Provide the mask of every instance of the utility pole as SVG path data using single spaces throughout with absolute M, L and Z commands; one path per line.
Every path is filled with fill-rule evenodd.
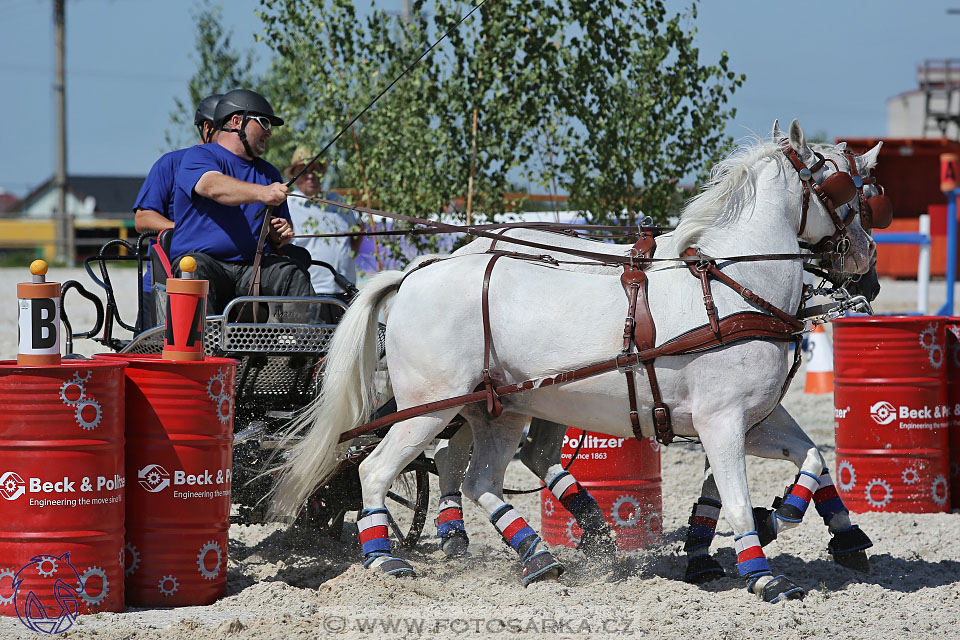
M 402 0 L 401 19 L 404 24 L 409 23 L 412 13 L 411 0 Z
M 57 258 L 65 262 L 67 266 L 75 266 L 75 247 L 73 217 L 67 213 L 66 206 L 67 176 L 66 143 L 65 59 L 65 0 L 54 0 L 55 45 L 56 71 L 55 83 L 57 128 L 57 166 L 55 180 L 57 195 L 57 209 L 55 213 L 55 227 Z

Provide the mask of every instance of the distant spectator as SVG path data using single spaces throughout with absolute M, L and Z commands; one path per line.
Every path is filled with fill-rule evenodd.
M 343 233 L 362 230 L 361 218 L 352 210 L 314 203 L 299 197 L 288 197 L 287 201 L 293 225 L 300 234 Z M 312 259 L 327 263 L 352 283 L 356 282 L 355 256 L 363 240 L 362 235 L 326 238 L 295 238 L 293 242 L 309 251 Z M 310 165 L 297 180 L 293 192 L 312 197 L 319 196 L 325 199 L 343 202 L 336 193 L 322 194 L 322 181 L 327 168 L 327 162 L 319 161 Z M 337 285 L 330 271 L 322 266 L 311 266 L 310 271 L 311 282 L 316 293 L 322 295 L 343 295 L 343 289 Z M 286 175 L 293 178 L 316 154 L 306 147 L 298 147 L 295 152 L 290 165 L 286 170 Z

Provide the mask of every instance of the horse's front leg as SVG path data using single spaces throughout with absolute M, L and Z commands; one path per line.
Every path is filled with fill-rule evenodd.
M 773 538 L 780 532 L 797 525 L 802 518 L 811 499 L 831 534 L 828 550 L 839 564 L 864 572 L 869 571 L 869 561 L 864 550 L 872 546 L 870 539 L 850 520 L 848 511 L 837 493 L 827 466 L 816 446 L 789 413 L 780 405 L 765 421 L 747 435 L 747 453 L 768 458 L 790 459 L 800 468 L 794 484 L 789 487 L 768 521 L 773 527 Z
M 523 566 L 522 583 L 525 586 L 534 581 L 556 578 L 562 573 L 563 567 L 546 548 L 540 537 L 513 506 L 503 501 L 503 479 L 506 468 L 519 442 L 525 420 L 524 416 L 513 414 L 505 414 L 499 418 L 483 424 L 473 423 L 474 448 L 463 486 L 464 495 L 473 500 L 487 513 L 491 522 L 509 546 L 515 550 Z
M 805 594 L 801 588 L 785 577 L 773 575 L 761 546 L 748 489 L 745 462 L 745 434 L 747 427 L 744 417 L 738 409 L 713 409 L 703 413 L 702 417 L 694 416 L 694 422 L 708 457 L 722 502 L 726 510 L 725 517 L 734 529 L 738 571 L 746 580 L 748 590 L 758 595 L 767 602 L 776 602 L 782 599 L 802 598 Z

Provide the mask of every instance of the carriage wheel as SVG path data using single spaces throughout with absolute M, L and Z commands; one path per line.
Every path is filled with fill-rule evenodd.
M 386 506 L 389 510 L 392 545 L 403 548 L 411 548 L 415 547 L 423 531 L 429 507 L 429 473 L 415 461 L 399 475 L 387 493 Z

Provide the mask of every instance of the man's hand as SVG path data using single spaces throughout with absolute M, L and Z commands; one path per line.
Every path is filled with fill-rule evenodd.
M 271 228 L 268 234 L 268 238 L 273 245 L 279 247 L 287 244 L 291 242 L 294 236 L 294 232 L 292 226 L 289 221 L 283 218 L 275 217 L 270 220 Z M 280 183 L 274 183 L 276 185 L 285 186 Z
M 285 203 L 288 191 L 288 187 L 284 183 L 276 182 L 269 185 L 262 186 L 262 192 L 260 200 L 264 204 L 272 206 L 278 206 Z

